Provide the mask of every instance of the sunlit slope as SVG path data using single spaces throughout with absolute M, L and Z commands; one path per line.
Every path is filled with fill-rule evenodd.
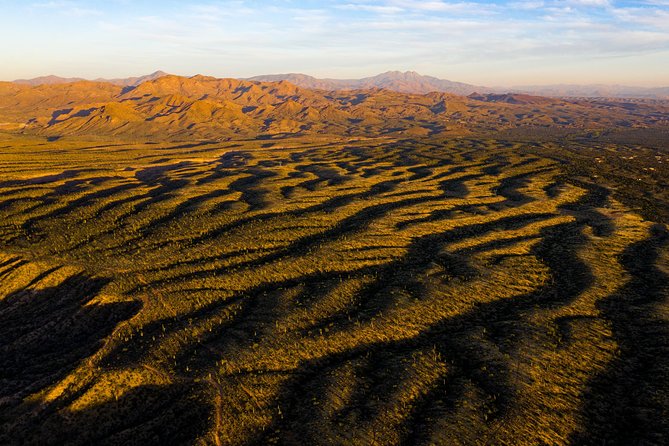
M 565 168 L 547 146 L 464 139 L 445 142 L 287 140 L 265 149 L 257 142 L 182 144 L 89 144 L 17 139 L 3 145 L 0 157 L 0 293 L 0 371 L 0 444 L 473 444 L 667 443 L 668 437 L 669 335 L 667 328 L 667 227 L 645 219 L 614 198 L 610 189 L 588 177 L 564 177 Z
M 221 140 L 255 137 L 271 138 L 300 135 L 314 135 L 419 137 L 441 135 L 467 135 L 473 132 L 524 129 L 561 129 L 581 134 L 608 129 L 652 128 L 666 132 L 669 127 L 669 103 L 665 101 L 583 100 L 565 100 L 518 94 L 476 94 L 461 96 L 445 93 L 410 94 L 380 89 L 341 91 L 312 90 L 299 87 L 286 81 L 264 82 L 196 76 L 190 78 L 167 75 L 125 88 L 111 83 L 84 81 L 33 87 L 0 81 L 0 130 L 48 137 L 79 136 L 133 139 L 188 140 L 194 139 Z

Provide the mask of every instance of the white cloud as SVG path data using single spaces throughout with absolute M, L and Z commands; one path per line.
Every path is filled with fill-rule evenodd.
M 169 8 L 133 8 L 143 13 L 120 15 L 110 13 L 114 6 L 104 8 L 105 13 L 98 26 L 105 31 L 89 37 L 94 52 L 87 53 L 86 65 L 95 66 L 126 60 L 134 64 L 127 72 L 141 72 L 138 63 L 150 70 L 158 68 L 176 72 L 201 72 L 205 74 L 247 76 L 269 72 L 302 71 L 316 75 L 353 77 L 372 74 L 377 69 L 415 69 L 425 73 L 470 82 L 490 83 L 474 76 L 518 75 L 520 67 L 553 66 L 556 74 L 589 64 L 593 60 L 636 60 L 644 55 L 669 53 L 669 0 L 652 0 L 629 3 L 601 0 L 512 0 L 493 4 L 470 0 L 347 0 L 340 2 L 309 2 L 310 7 L 301 7 L 299 1 L 216 1 L 200 0 L 196 3 L 172 3 Z M 38 11 L 68 11 L 71 17 L 76 17 L 76 9 L 94 3 L 59 0 L 33 4 Z M 642 66 L 628 65 L 620 72 L 662 72 L 649 65 L 649 55 Z M 54 43 L 49 51 L 65 60 L 72 60 L 74 52 Z M 65 19 L 52 20 L 54 27 Z
M 578 6 L 597 7 L 606 7 L 611 6 L 611 0 L 565 0 L 565 4 L 566 3 Z
M 398 6 L 383 5 L 363 4 L 357 4 L 350 3 L 342 5 L 336 5 L 335 8 L 345 10 L 349 10 L 371 12 L 381 14 L 396 14 L 405 11 L 405 9 Z
M 44 10 L 53 11 L 64 15 L 73 17 L 100 16 L 102 15 L 102 11 L 97 9 L 92 8 L 80 7 L 75 1 L 50 1 L 48 2 L 32 3 L 30 6 L 35 10 Z
M 431 12 L 461 13 L 484 14 L 497 9 L 497 5 L 489 3 L 487 4 L 481 3 L 456 1 L 458 2 L 442 1 L 399 0 L 388 0 L 386 3 L 391 6 L 399 7 L 410 11 Z
M 509 8 L 513 9 L 524 10 L 537 10 L 545 7 L 546 3 L 541 0 L 523 0 L 519 1 L 514 1 L 507 4 Z

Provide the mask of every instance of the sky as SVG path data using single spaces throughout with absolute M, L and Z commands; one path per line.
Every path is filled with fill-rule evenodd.
M 0 0 L 0 81 L 51 74 L 68 77 L 109 78 L 143 75 L 158 70 L 183 75 L 203 74 L 219 77 L 247 77 L 263 74 L 299 72 L 319 77 L 360 78 L 391 70 L 411 70 L 434 77 L 488 86 L 538 85 L 564 83 L 669 86 L 669 0 L 618 1 L 614 0 L 385 0 L 305 1 L 121 0 L 89 1 L 85 0 L 21 1 Z

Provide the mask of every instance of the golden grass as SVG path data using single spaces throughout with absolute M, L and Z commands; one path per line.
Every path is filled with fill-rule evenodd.
M 608 195 L 588 178 L 565 179 L 560 163 L 529 146 L 477 140 L 423 141 L 364 140 L 332 141 L 285 140 L 266 148 L 254 140 L 195 144 L 99 143 L 73 139 L 46 144 L 42 140 L 13 138 L 0 150 L 0 303 L 9 341 L 2 351 L 10 365 L 0 408 L 3 441 L 36 445 L 54 431 L 53 441 L 66 440 L 74 444 L 170 441 L 193 444 L 567 444 L 579 440 L 608 441 L 601 430 L 618 419 L 597 419 L 608 403 L 596 387 L 610 378 L 612 363 L 629 360 L 633 334 L 623 335 L 614 305 L 620 293 L 639 299 L 635 306 L 646 309 L 643 292 L 655 297 L 646 322 L 666 336 L 666 290 L 651 280 L 648 291 L 631 287 L 646 272 L 653 281 L 667 277 L 667 252 L 662 243 L 662 230 Z M 629 256 L 658 256 L 644 271 L 637 270 Z M 663 393 L 664 387 L 645 378 L 642 385 Z M 624 375 L 632 386 L 642 378 Z

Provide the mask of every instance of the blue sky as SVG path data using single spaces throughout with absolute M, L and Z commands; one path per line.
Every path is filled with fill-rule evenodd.
M 612 0 L 448 0 L 248 1 L 173 1 L 109 0 L 105 1 L 65 0 L 12 1 L 0 0 L 0 79 L 5 80 L 49 74 L 86 77 L 122 77 L 145 74 L 160 69 L 180 75 L 206 74 L 221 77 L 242 77 L 271 73 L 302 72 L 320 77 L 359 78 L 390 70 L 413 70 L 442 78 L 490 86 L 562 83 L 612 83 L 649 86 L 669 86 L 669 0 L 616 1 Z

